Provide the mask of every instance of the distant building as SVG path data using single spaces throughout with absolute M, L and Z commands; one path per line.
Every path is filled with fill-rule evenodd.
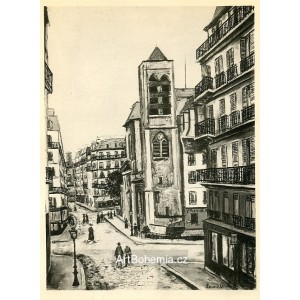
M 202 78 L 195 88 L 195 102 L 196 108 L 195 123 L 195 137 L 199 144 L 207 144 L 207 168 L 197 168 L 197 182 L 207 189 L 208 202 L 207 207 L 208 219 L 204 221 L 205 239 L 205 267 L 214 272 L 234 286 L 240 286 L 245 289 L 253 289 L 256 284 L 256 270 L 255 265 L 256 259 L 255 206 L 256 202 L 255 195 L 255 120 L 254 67 L 255 63 L 254 44 L 254 6 L 217 7 L 212 20 L 204 29 L 208 34 L 208 39 L 196 50 L 196 59 L 201 66 Z
M 71 152 L 67 152 L 66 155 L 66 183 L 68 190 L 68 204 L 73 203 L 75 203 L 76 199 L 75 186 L 75 174 L 74 163 Z
M 45 204 L 46 240 L 46 263 L 47 275 L 49 271 L 51 266 L 50 254 L 51 252 L 51 234 L 50 227 L 49 204 L 48 200 L 49 188 L 49 184 L 52 184 L 53 180 L 53 169 L 48 166 L 48 160 L 47 155 L 48 151 L 47 136 L 47 130 L 48 98 L 48 94 L 51 94 L 53 89 L 52 82 L 53 78 L 53 74 L 50 69 L 48 65 L 48 28 L 50 25 L 47 8 L 48 7 L 44 6 L 44 66 L 44 101 L 43 105 L 44 111 L 44 140 L 42 144 L 44 149 L 44 159 L 42 163 L 45 170 L 45 183 L 42 190 L 43 200 L 42 200 Z
M 117 170 L 119 170 L 126 157 L 125 150 L 125 138 L 102 138 L 100 137 L 93 141 L 90 146 L 84 148 L 77 152 L 75 158 L 75 171 L 76 201 L 83 203 L 92 207 L 101 208 L 110 205 L 120 204 L 120 199 L 114 199 L 110 197 L 107 191 L 107 182 L 109 174 Z
M 59 234 L 63 231 L 67 224 L 68 212 L 68 199 L 67 195 L 66 172 L 66 166 L 63 145 L 61 133 L 59 124 L 57 116 L 55 114 L 54 109 L 48 109 L 48 115 L 47 134 L 48 142 L 47 140 L 48 148 L 48 165 L 53 171 L 53 181 L 49 185 L 49 200 L 50 216 L 51 234 Z

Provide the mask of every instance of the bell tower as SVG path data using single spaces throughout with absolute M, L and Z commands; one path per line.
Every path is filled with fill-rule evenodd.
M 147 210 L 146 222 L 150 225 L 162 224 L 167 226 L 171 219 L 176 218 L 182 214 L 180 195 L 179 149 L 179 144 L 178 131 L 176 123 L 176 102 L 174 82 L 174 69 L 173 60 L 168 60 L 159 48 L 155 47 L 149 58 L 141 63 L 139 67 L 139 87 L 141 115 L 141 130 L 143 169 L 145 184 L 145 198 Z

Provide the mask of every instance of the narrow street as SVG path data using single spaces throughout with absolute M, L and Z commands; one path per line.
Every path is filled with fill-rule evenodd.
M 173 275 L 158 264 L 132 264 L 128 267 L 119 268 L 115 268 L 115 263 L 114 252 L 118 242 L 120 242 L 123 250 L 127 244 L 131 249 L 133 254 L 140 256 L 147 253 L 147 256 L 165 256 L 174 257 L 179 256 L 185 253 L 190 261 L 201 261 L 203 258 L 203 244 L 199 250 L 199 245 L 173 245 L 159 245 L 155 244 L 137 245 L 128 238 L 119 232 L 108 223 L 104 223 L 96 224 L 96 213 L 88 212 L 80 207 L 77 212 L 73 213 L 81 222 L 83 213 L 88 213 L 90 223 L 93 223 L 95 239 L 95 243 L 87 243 L 88 233 L 88 225 L 83 225 L 81 234 L 80 232 L 76 241 L 76 248 L 77 256 L 83 255 L 90 258 L 93 262 L 94 266 L 94 270 L 91 275 L 91 279 L 95 282 L 94 288 L 98 286 L 108 289 L 190 289 L 187 285 L 182 282 Z M 52 254 L 69 254 L 73 253 L 73 245 L 67 229 L 60 237 L 53 237 L 52 250 Z

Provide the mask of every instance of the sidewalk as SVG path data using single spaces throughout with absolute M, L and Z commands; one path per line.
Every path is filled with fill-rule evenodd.
M 181 264 L 175 263 L 173 264 L 168 264 L 163 267 L 185 282 L 193 289 L 197 289 L 202 290 L 207 289 L 212 290 L 210 289 L 217 290 L 231 290 L 227 283 L 218 277 L 206 271 L 204 267 L 203 263 L 193 263 Z
M 54 290 L 86 290 L 86 284 L 84 272 L 83 268 L 79 260 L 76 260 L 78 275 L 77 275 L 79 283 L 79 287 L 74 287 L 72 286 L 74 278 L 73 270 L 74 260 L 72 256 L 62 255 L 51 255 L 51 268 L 48 276 L 48 280 L 47 289 Z
M 147 239 L 134 236 L 131 236 L 131 232 L 130 227 L 126 229 L 125 228 L 124 221 L 119 216 L 115 216 L 113 219 L 109 219 L 105 217 L 106 221 L 110 223 L 113 226 L 120 232 L 124 234 L 126 236 L 136 244 L 160 244 L 181 245 L 203 245 L 203 240 L 197 241 L 190 241 L 182 239 L 172 239 L 174 240 L 166 239 L 151 239 L 147 238 Z

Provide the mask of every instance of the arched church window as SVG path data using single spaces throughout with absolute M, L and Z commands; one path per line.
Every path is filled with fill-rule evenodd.
M 169 144 L 168 140 L 165 135 L 161 132 L 160 132 L 154 137 L 153 142 L 153 157 L 156 158 L 160 158 L 169 157 Z

